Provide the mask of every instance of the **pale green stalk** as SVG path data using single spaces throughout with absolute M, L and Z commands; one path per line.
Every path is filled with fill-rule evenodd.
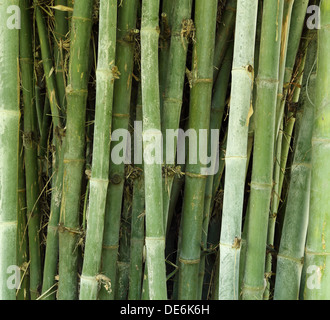
M 96 105 L 94 135 L 92 171 L 90 182 L 89 211 L 87 218 L 87 228 L 84 257 L 83 268 L 80 285 L 80 300 L 96 300 L 99 287 L 97 276 L 100 272 L 101 264 L 102 245 L 107 194 L 109 179 L 109 173 L 111 129 L 114 84 L 116 75 L 114 71 L 115 67 L 116 43 L 117 13 L 117 0 L 102 0 L 100 3 L 100 13 L 99 28 L 104 31 L 99 33 L 98 52 L 98 62 L 96 72 L 97 81 L 96 84 Z
M 163 219 L 163 208 L 162 167 L 161 160 L 156 155 L 154 159 L 147 159 L 144 157 L 144 171 L 145 175 L 146 235 L 145 239 L 146 249 L 146 260 L 148 271 L 148 289 L 150 300 L 167 300 L 165 258 L 165 235 Z M 160 147 L 157 141 L 160 136 L 161 125 L 160 118 L 160 111 L 158 61 L 158 52 L 159 30 L 158 22 L 159 4 L 160 0 L 143 0 L 142 6 L 141 47 L 141 78 L 142 94 L 143 116 L 143 148 L 145 157 L 147 149 Z
M 254 59 L 256 27 L 258 7 L 258 1 L 239 0 L 237 3 L 237 10 L 235 31 L 234 52 L 232 75 L 231 97 L 230 106 L 228 135 L 226 155 L 224 197 L 220 241 L 219 286 L 219 292 L 218 299 L 238 299 L 239 265 L 240 250 L 241 228 L 247 157 L 247 149 L 249 122 L 249 110 L 251 110 L 252 93 L 254 78 Z
M 329 164 L 330 150 L 329 146 L 330 140 L 330 112 L 329 85 L 330 65 L 328 55 L 330 48 L 329 34 L 330 30 L 328 26 L 330 22 L 330 2 L 322 0 L 320 4 L 321 18 L 318 34 L 317 75 L 315 89 L 315 110 L 314 125 L 312 137 L 312 164 L 309 219 L 305 256 L 306 270 L 306 283 L 304 297 L 307 300 L 326 300 L 330 299 L 329 285 L 330 285 L 330 257 L 329 244 L 330 235 L 328 226 L 330 222 L 330 201 L 329 194 L 330 168 Z
M 8 279 L 13 270 L 9 269 L 16 266 L 17 217 L 18 199 L 17 195 L 18 185 L 18 158 L 19 136 L 19 120 L 20 116 L 19 105 L 19 94 L 20 90 L 19 77 L 19 32 L 17 23 L 15 27 L 15 17 L 19 23 L 18 11 L 13 6 L 11 11 L 8 8 L 15 5 L 17 9 L 19 5 L 19 0 L 3 0 L 0 6 L 0 41 L 1 45 L 0 50 L 0 150 L 0 300 L 16 300 L 16 289 Z

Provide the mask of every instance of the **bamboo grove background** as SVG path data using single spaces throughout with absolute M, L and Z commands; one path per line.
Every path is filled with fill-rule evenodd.
M 329 116 L 330 37 L 329 33 L 330 1 L 283 0 L 1 0 L 0 9 L 0 298 L 25 300 L 122 299 L 192 300 L 205 299 L 285 299 L 330 299 L 330 213 Z M 109 154 L 121 143 L 110 140 L 115 129 L 127 129 L 134 135 L 134 121 L 143 121 L 143 148 L 151 147 L 147 129 L 157 129 L 164 133 L 169 129 L 220 129 L 220 138 L 216 145 L 208 144 L 209 152 L 219 146 L 219 169 L 215 175 L 201 175 L 202 162 L 173 165 L 144 163 L 116 164 Z M 307 8 L 311 5 L 320 5 L 321 21 L 318 29 L 307 28 Z M 20 6 L 20 28 L 7 28 L 10 6 Z M 11 277 L 14 265 L 19 267 L 19 287 Z M 142 144 L 142 135 L 135 138 Z

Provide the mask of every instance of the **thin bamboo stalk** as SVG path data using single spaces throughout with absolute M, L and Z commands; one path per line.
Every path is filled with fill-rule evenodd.
M 311 168 L 311 142 L 313 126 L 314 110 L 313 101 L 315 101 L 315 97 L 314 93 L 316 74 L 314 69 L 316 56 L 317 43 L 316 36 L 308 48 L 303 84 L 301 92 L 302 98 L 302 109 L 299 130 L 295 148 L 295 152 L 293 162 L 291 168 L 290 182 L 281 238 L 279 252 L 277 256 L 277 263 L 274 295 L 274 299 L 279 300 L 298 300 L 299 294 L 307 229 L 308 223 Z
M 185 168 L 185 181 L 184 200 L 182 212 L 182 238 L 179 250 L 179 277 L 178 298 L 181 300 L 192 299 L 196 299 L 198 294 L 198 281 L 195 281 L 198 277 L 201 251 L 202 229 L 203 220 L 204 198 L 206 183 L 206 176 L 202 169 L 204 166 L 201 160 L 201 155 L 200 153 L 195 165 L 189 158 Z M 189 122 L 189 128 L 195 130 L 198 142 L 200 135 L 200 130 L 209 130 L 211 105 L 212 100 L 213 68 L 214 51 L 216 27 L 216 23 L 217 1 L 210 0 L 206 2 L 201 0 L 195 1 L 195 18 L 194 18 L 196 33 L 192 61 L 192 73 L 190 99 Z M 200 150 L 200 142 L 197 143 L 197 150 Z
M 329 140 L 330 142 L 330 132 L 329 119 L 330 115 L 329 92 L 329 84 L 330 66 L 328 56 L 330 45 L 329 41 L 330 5 L 330 1 L 320 1 L 320 29 L 318 32 L 317 73 L 315 91 L 315 114 L 312 138 L 312 171 L 310 201 L 309 221 L 305 255 L 306 271 L 306 283 L 304 295 L 306 300 L 315 299 L 329 299 L 329 283 L 330 278 L 329 267 L 330 260 L 329 247 L 329 229 L 327 226 L 330 220 L 329 184 L 330 176 L 330 168 L 328 160 L 330 155 Z
M 228 85 L 232 68 L 233 50 L 233 43 L 231 43 L 228 48 L 217 80 L 215 84 L 215 89 L 212 101 L 210 121 L 210 130 L 220 130 L 221 129 L 223 117 L 225 109 L 227 94 Z M 199 297 L 202 297 L 204 276 L 205 274 L 205 256 L 208 252 L 208 243 L 207 245 L 209 222 L 210 222 L 212 194 L 213 183 L 215 175 L 212 174 L 207 177 L 205 192 L 204 207 L 203 230 L 202 237 L 202 246 L 205 251 L 201 256 L 199 276 Z M 212 146 L 210 139 L 209 141 L 208 151 L 210 154 Z M 212 159 L 211 164 L 215 163 L 216 159 Z M 218 157 L 218 153 L 214 156 Z
M 219 286 L 219 294 L 218 299 L 238 299 L 239 261 L 240 252 L 241 226 L 245 180 L 246 176 L 247 148 L 249 121 L 249 110 L 251 110 L 251 103 L 254 78 L 254 59 L 256 27 L 258 7 L 258 1 L 251 1 L 241 0 L 237 2 L 237 10 L 235 31 L 234 54 L 233 62 L 231 94 L 229 120 L 227 147 L 226 153 L 224 197 L 221 232 L 220 239 Z
M 161 127 L 160 118 L 160 111 L 158 61 L 158 52 L 159 30 L 158 22 L 159 4 L 159 0 L 153 1 L 147 0 L 143 0 L 142 5 L 141 48 L 141 75 L 143 115 L 143 147 L 144 151 L 151 147 L 159 147 L 155 142 L 160 134 Z M 145 239 L 146 247 L 146 258 L 148 273 L 148 290 L 150 299 L 167 299 L 166 284 L 165 253 L 165 246 L 163 214 L 162 166 L 158 158 L 151 162 L 149 158 L 149 163 L 144 162 L 145 181 L 146 229 L 146 235 Z
M 112 122 L 112 130 L 113 132 L 119 129 L 123 130 L 127 130 L 129 125 L 133 67 L 134 57 L 134 49 L 135 33 L 137 13 L 137 2 L 130 0 L 122 3 L 118 8 L 118 23 L 116 57 L 116 65 L 120 74 L 119 79 L 115 80 Z M 124 177 L 125 166 L 124 162 L 116 163 L 111 156 L 109 173 L 110 181 L 108 189 L 107 198 L 102 258 L 102 271 L 112 282 L 112 292 L 107 292 L 101 287 L 100 299 L 114 299 L 116 283 L 116 279 L 119 238 L 120 220 L 122 209 L 123 192 L 125 176 Z M 122 141 L 111 141 L 111 153 Z
M 41 211 L 39 199 L 40 190 L 38 180 L 37 138 L 37 120 L 34 95 L 34 78 L 33 74 L 34 70 L 33 62 L 31 16 L 29 9 L 31 6 L 31 1 L 27 0 L 21 0 L 21 19 L 20 46 L 20 65 L 22 81 L 24 113 L 24 128 L 23 139 L 25 163 L 26 185 L 27 218 L 29 245 L 30 270 L 30 291 L 31 299 L 35 299 L 41 294 L 39 292 L 42 281 L 41 253 L 39 232 L 40 228 Z
M 278 88 L 280 49 L 280 37 L 282 24 L 281 24 L 283 12 L 283 1 L 269 1 L 264 3 L 263 8 L 263 12 L 257 83 L 254 146 L 250 201 L 249 222 L 247 236 L 247 246 L 244 277 L 243 282 L 243 299 L 262 299 L 264 288 L 264 278 L 265 258 L 264 253 L 266 248 L 267 230 L 265 227 L 268 223 L 270 201 L 273 184 L 273 166 L 275 134 L 276 101 Z
M 145 232 L 144 228 L 145 212 L 145 196 L 144 181 L 143 164 L 136 164 L 137 168 L 140 169 L 138 176 L 133 183 L 132 217 L 131 224 L 130 260 L 129 283 L 129 287 L 128 300 L 140 300 L 141 298 L 143 267 L 143 258 L 144 236 Z M 139 84 L 136 106 L 136 121 L 142 121 L 142 96 L 140 82 Z M 137 136 L 136 139 L 139 139 L 142 143 L 142 136 Z
M 99 287 L 97 276 L 99 274 L 101 265 L 102 245 L 104 226 L 104 221 L 106 206 L 107 192 L 109 181 L 110 144 L 111 138 L 110 133 L 113 103 L 113 93 L 116 74 L 115 69 L 116 47 L 117 9 L 117 0 L 110 1 L 105 0 L 100 2 L 100 19 L 99 23 L 100 29 L 104 31 L 99 33 L 99 40 L 98 63 L 96 72 L 97 78 L 97 89 L 94 140 L 92 170 L 92 174 L 90 182 L 89 214 L 87 218 L 87 229 L 83 268 L 80 285 L 80 300 L 92 299 L 96 301 Z
M 228 42 L 232 37 L 235 25 L 236 12 L 237 4 L 237 0 L 227 0 L 223 15 L 221 19 L 220 25 L 216 34 L 214 57 L 214 66 L 213 81 L 216 82 L 220 69 L 221 65 L 226 53 Z
M 85 160 L 85 121 L 86 115 L 87 89 L 89 74 L 89 55 L 90 39 L 92 23 L 92 16 L 93 0 L 87 0 L 83 2 L 79 1 L 75 1 L 73 14 L 72 18 L 70 56 L 67 95 L 67 114 L 66 133 L 64 155 L 64 167 L 63 182 L 62 203 L 60 215 L 59 238 L 59 279 L 58 298 L 61 300 L 72 300 L 77 298 L 78 292 L 77 270 L 78 255 L 77 244 L 80 233 L 79 214 L 81 191 L 81 185 Z
M 27 228 L 26 221 L 27 216 L 26 197 L 26 184 L 25 180 L 24 159 L 24 152 L 22 135 L 23 129 L 23 125 L 22 120 L 20 126 L 21 130 L 19 142 L 19 153 L 18 176 L 18 209 L 17 218 L 18 222 L 17 231 L 17 264 L 20 268 L 20 280 L 21 278 L 20 286 L 16 294 L 16 300 L 30 300 L 29 287 L 29 277 L 26 272 L 29 264 L 28 243 L 26 228 Z
M 19 120 L 20 116 L 19 103 L 19 31 L 17 27 L 11 28 L 8 27 L 12 21 L 9 17 L 13 18 L 13 11 L 7 10 L 12 6 L 19 7 L 19 0 L 6 0 L 1 2 L 0 11 L 0 41 L 1 45 L 0 54 L 0 158 L 0 300 L 16 300 L 16 288 L 13 286 L 8 286 L 8 269 L 12 266 L 16 266 L 17 220 L 18 196 L 17 198 L 18 180 L 18 158 L 19 136 Z
M 186 70 L 187 50 L 188 52 L 189 39 L 192 35 L 193 31 L 193 23 L 191 19 L 192 4 L 192 0 L 185 0 L 177 3 L 174 7 L 172 21 L 172 33 L 168 56 L 168 59 L 164 73 L 167 73 L 167 78 L 165 94 L 162 111 L 162 132 L 164 140 L 163 148 L 164 152 L 165 165 L 175 165 L 175 159 L 171 159 L 172 164 L 167 164 L 166 159 L 167 142 L 166 137 L 166 131 L 170 129 L 175 131 L 179 128 L 179 124 L 182 106 L 184 83 L 184 79 Z M 168 218 L 168 214 L 171 192 L 174 178 L 174 174 L 167 174 L 163 179 L 163 186 L 164 190 L 163 197 L 164 216 L 165 228 L 166 229 Z M 173 145 L 172 154 L 176 154 L 176 147 L 177 141 L 175 140 Z

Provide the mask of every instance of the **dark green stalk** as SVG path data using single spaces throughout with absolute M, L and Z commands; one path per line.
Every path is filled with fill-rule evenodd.
M 145 212 L 145 193 L 144 184 L 143 165 L 137 165 L 137 167 L 139 172 L 137 178 L 133 182 L 133 192 L 132 209 L 131 230 L 130 255 L 129 287 L 128 300 L 140 300 L 141 298 L 143 267 L 143 258 L 144 236 L 145 232 L 144 228 Z M 141 86 L 139 85 L 136 107 L 136 121 L 142 121 L 142 99 Z M 136 139 L 139 139 L 142 143 L 142 136 L 136 136 Z
M 220 25 L 216 34 L 215 46 L 214 57 L 214 67 L 213 78 L 214 82 L 216 81 L 220 70 L 221 65 L 227 49 L 229 40 L 230 40 L 233 34 L 235 23 L 237 3 L 237 0 L 227 0 L 223 15 L 221 19 Z
M 34 95 L 34 74 L 32 42 L 32 17 L 29 9 L 31 6 L 31 1 L 27 0 L 21 0 L 21 18 L 22 28 L 20 34 L 20 65 L 22 81 L 24 113 L 24 128 L 23 139 L 25 163 L 26 185 L 27 217 L 28 236 L 29 240 L 30 276 L 30 289 L 31 299 L 36 299 L 40 294 L 40 288 L 42 281 L 41 254 L 39 230 L 40 228 L 41 210 L 39 200 L 40 189 L 38 179 L 37 136 L 38 128 Z

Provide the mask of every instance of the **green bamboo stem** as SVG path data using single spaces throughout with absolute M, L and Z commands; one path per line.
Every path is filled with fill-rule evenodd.
M 72 20 L 70 56 L 68 82 L 68 86 L 66 90 L 67 98 L 67 110 L 66 139 L 64 153 L 64 167 L 63 182 L 62 203 L 60 215 L 59 238 L 59 281 L 58 296 L 60 300 L 72 300 L 77 298 L 78 292 L 77 270 L 78 254 L 77 245 L 80 232 L 79 213 L 81 190 L 81 185 L 85 160 L 85 155 L 84 151 L 85 143 L 85 125 L 87 94 L 87 87 L 89 72 L 89 55 L 85 53 L 89 51 L 91 30 L 92 24 L 92 16 L 93 0 L 89 0 L 82 2 L 76 1 L 74 5 L 74 10 Z M 78 54 L 82 52 L 86 54 Z
M 282 24 L 281 39 L 281 51 L 280 55 L 279 76 L 278 93 L 277 97 L 276 116 L 276 138 L 279 133 L 279 129 L 282 122 L 285 99 L 284 82 L 287 53 L 288 51 L 289 38 L 293 6 L 295 0 L 285 0 L 284 3 Z
M 312 137 L 312 170 L 309 219 L 308 232 L 306 244 L 305 260 L 306 266 L 306 283 L 304 297 L 306 300 L 317 299 L 330 299 L 328 287 L 330 278 L 329 267 L 329 230 L 327 227 L 330 217 L 329 187 L 330 171 L 328 160 L 330 155 L 329 150 L 330 132 L 329 119 L 330 115 L 329 92 L 329 81 L 330 67 L 327 55 L 329 51 L 329 30 L 328 26 L 330 22 L 330 3 L 324 0 L 320 2 L 321 20 L 320 30 L 318 32 L 317 75 L 315 89 L 315 112 L 314 125 Z
M 57 72 L 53 72 L 54 68 L 51 49 L 50 47 L 48 33 L 42 11 L 37 2 L 34 0 L 36 21 L 38 30 L 42 59 L 46 82 L 47 95 L 44 107 L 44 113 L 39 156 L 44 157 L 48 138 L 47 118 L 44 117 L 48 117 L 49 107 L 51 111 L 53 127 L 53 136 L 55 151 L 53 154 L 54 160 L 52 184 L 53 191 L 52 193 L 50 218 L 48 223 L 47 232 L 47 242 L 46 247 L 44 269 L 42 287 L 42 293 L 48 292 L 44 299 L 51 300 L 55 299 L 55 294 L 49 294 L 49 289 L 53 287 L 55 283 L 55 276 L 57 273 L 58 247 L 58 228 L 61 200 L 61 194 L 63 175 L 63 147 L 62 143 L 63 135 L 63 121 L 61 117 L 63 112 L 63 105 L 59 99 L 60 95 L 57 86 Z M 64 32 L 62 28 L 65 28 L 65 22 L 62 21 L 60 29 Z M 58 62 L 56 59 L 55 64 L 56 70 L 58 66 Z M 57 16 L 55 24 L 59 25 Z M 56 54 L 60 53 L 55 48 Z M 56 35 L 58 29 L 55 28 Z
M 244 299 L 262 299 L 264 288 L 264 278 L 265 258 L 264 254 L 266 249 L 267 229 L 264 228 L 268 223 L 269 209 L 273 184 L 273 158 L 274 153 L 273 149 L 275 138 L 276 97 L 278 89 L 278 73 L 280 53 L 280 37 L 282 24 L 281 24 L 283 12 L 283 1 L 267 1 L 263 7 L 263 15 L 261 29 L 261 36 L 258 72 L 257 80 L 255 124 L 253 161 L 250 200 L 249 222 L 247 234 L 247 248 L 245 262 L 245 268 L 242 293 Z
M 131 228 L 132 206 L 132 191 L 130 185 L 126 185 L 124 192 L 124 199 L 121 222 L 120 240 L 117 265 L 117 270 L 115 300 L 127 300 L 129 288 L 129 280 L 130 258 L 130 248 Z
M 80 300 L 92 299 L 96 301 L 99 287 L 97 276 L 100 272 L 101 264 L 103 234 L 104 228 L 104 221 L 106 206 L 108 185 L 109 185 L 110 140 L 113 100 L 114 85 L 116 76 L 115 69 L 116 47 L 117 7 L 117 1 L 100 1 L 100 28 L 105 31 L 99 34 L 99 40 L 98 63 L 96 72 L 97 78 L 97 89 L 93 155 L 92 170 L 92 174 L 90 182 L 89 214 L 87 218 L 87 230 L 83 269 L 81 277 L 80 290 Z
M 206 176 L 203 170 L 203 165 L 201 161 L 201 155 L 200 153 L 196 164 L 188 162 L 185 168 L 185 181 L 184 200 L 182 212 L 182 239 L 179 251 L 179 279 L 178 298 L 181 300 L 192 299 L 196 299 L 198 294 L 198 282 L 195 280 L 198 278 L 201 250 L 204 198 L 206 183 Z M 213 66 L 216 24 L 217 1 L 211 0 L 206 2 L 201 0 L 195 1 L 195 17 L 194 19 L 196 31 L 192 62 L 192 73 L 189 118 L 189 128 L 195 130 L 198 141 L 200 134 L 200 130 L 209 130 L 213 79 Z M 198 142 L 196 148 L 200 147 Z
M 38 30 L 41 52 L 44 71 L 46 82 L 46 86 L 52 114 L 53 120 L 54 128 L 61 128 L 61 106 L 58 99 L 56 80 L 54 71 L 53 63 L 49 41 L 48 33 L 46 25 L 43 14 L 37 0 L 33 0 L 35 8 L 35 17 Z
M 232 67 L 233 49 L 233 43 L 231 43 L 228 48 L 215 85 L 211 108 L 210 123 L 210 130 L 219 130 L 220 132 L 226 103 L 228 84 L 230 77 Z M 202 240 L 202 246 L 206 252 L 202 252 L 200 264 L 199 279 L 199 297 L 202 297 L 204 276 L 205 274 L 205 253 L 207 254 L 208 244 L 207 245 L 209 223 L 210 221 L 211 210 L 212 192 L 214 177 L 213 173 L 207 177 L 205 192 L 203 225 Z M 208 141 L 208 153 L 211 153 L 211 140 Z M 211 164 L 215 163 L 216 159 L 211 159 Z
M 20 125 L 21 129 L 18 153 L 19 151 L 18 176 L 18 199 L 17 218 L 18 222 L 17 229 L 17 264 L 20 268 L 20 277 L 21 281 L 20 286 L 16 294 L 16 300 L 30 300 L 29 287 L 29 276 L 27 275 L 27 271 L 29 263 L 28 244 L 28 239 L 26 229 L 27 228 L 26 221 L 27 216 L 26 197 L 26 184 L 25 180 L 24 159 L 23 138 L 22 140 L 23 125 L 22 120 Z
M 26 183 L 27 218 L 30 266 L 29 270 L 30 274 L 30 291 L 31 299 L 35 299 L 39 296 L 39 292 L 42 281 L 41 254 L 39 230 L 40 230 L 41 209 L 39 199 L 40 190 L 38 180 L 37 136 L 38 125 L 37 120 L 34 95 L 34 69 L 33 62 L 31 17 L 29 9 L 32 3 L 28 0 L 21 0 L 21 24 L 22 28 L 20 34 L 20 65 L 22 81 L 24 113 L 24 129 L 23 138 L 25 165 Z
M 167 75 L 168 63 L 170 51 L 170 47 L 172 32 L 172 16 L 174 8 L 180 3 L 175 4 L 175 0 L 163 0 L 162 4 L 160 22 L 160 31 L 159 48 L 160 46 L 159 55 L 159 78 L 160 100 L 160 107 L 162 111 L 163 106 L 163 102 L 166 90 L 167 82 Z
M 241 227 L 247 156 L 247 147 L 249 123 L 249 110 L 251 110 L 251 104 L 254 75 L 253 67 L 254 63 L 255 40 L 258 5 L 258 1 L 251 1 L 241 0 L 237 2 L 237 10 L 235 32 L 234 53 L 232 75 L 231 97 L 229 119 L 227 147 L 225 160 L 226 162 L 225 172 L 226 176 L 225 182 L 221 232 L 220 239 L 219 286 L 219 292 L 218 299 L 238 299 L 238 282 L 239 278 L 238 271 L 240 251 Z
M 214 66 L 213 79 L 214 83 L 217 79 L 220 69 L 221 65 L 226 53 L 228 42 L 232 37 L 235 25 L 236 12 L 237 4 L 237 0 L 230 0 L 226 2 L 226 6 L 221 20 L 220 25 L 216 34 L 214 57 Z
M 144 228 L 145 212 L 145 195 L 144 182 L 143 165 L 139 164 L 136 167 L 141 170 L 137 178 L 133 182 L 132 218 L 131 223 L 130 259 L 129 282 L 129 287 L 128 300 L 140 300 L 141 298 L 143 267 L 143 258 L 144 236 L 145 232 Z M 136 121 L 142 121 L 142 101 L 141 86 L 139 85 L 136 107 Z M 142 143 L 142 135 L 137 137 Z
M 146 227 L 146 235 L 145 239 L 146 247 L 146 260 L 148 271 L 148 289 L 150 300 L 167 299 L 166 284 L 165 255 L 165 243 L 163 217 L 163 213 L 162 166 L 159 159 L 154 159 L 155 161 L 144 162 L 145 183 Z M 159 95 L 158 52 L 159 30 L 158 22 L 159 0 L 153 1 L 147 0 L 143 0 L 142 5 L 141 48 L 141 76 L 143 115 L 143 149 L 146 150 L 155 145 L 155 141 L 160 133 L 161 128 L 160 117 L 160 102 Z
M 291 168 L 290 182 L 281 238 L 279 252 L 277 256 L 277 263 L 274 295 L 274 299 L 279 300 L 295 300 L 299 299 L 299 295 L 307 229 L 308 223 L 311 168 L 311 142 L 313 126 L 314 110 L 313 101 L 315 101 L 314 91 L 316 75 L 314 70 L 317 46 L 316 38 L 308 48 L 306 64 L 301 94 L 302 98 L 302 109 L 299 129 L 295 147 L 295 152 L 293 162 Z
M 66 88 L 66 77 L 64 65 L 64 43 L 69 30 L 68 25 L 68 12 L 56 9 L 54 11 L 54 47 L 55 69 L 55 73 L 57 89 L 59 102 L 63 109 L 63 113 L 65 113 L 66 97 L 65 86 Z M 54 5 L 67 7 L 67 0 L 55 0 Z
M 187 55 L 190 34 L 188 28 L 192 26 L 191 14 L 192 8 L 192 0 L 185 0 L 177 3 L 174 7 L 172 21 L 172 32 L 171 41 L 168 54 L 168 59 L 164 73 L 167 73 L 167 80 L 165 94 L 163 101 L 162 116 L 162 131 L 164 142 L 163 147 L 164 153 L 165 165 L 175 165 L 175 159 L 171 159 L 169 164 L 166 160 L 166 152 L 167 148 L 166 131 L 170 129 L 177 130 L 179 126 L 182 104 Z M 167 225 L 171 191 L 174 178 L 174 174 L 168 174 L 163 180 L 163 201 L 165 230 Z M 175 155 L 177 141 L 175 140 L 173 145 L 172 154 Z
M 10 0 L 6 0 L 1 2 L 0 11 L 0 41 L 2 48 L 0 51 L 0 146 L 0 234 L 0 300 L 16 300 L 16 288 L 7 285 L 8 275 L 7 271 L 10 266 L 16 266 L 17 211 L 18 205 L 17 188 L 18 190 L 18 157 L 19 135 L 19 120 L 20 116 L 19 105 L 19 32 L 17 28 L 11 29 L 7 27 L 13 12 L 7 13 L 8 6 L 18 6 L 20 1 Z
M 118 8 L 118 28 L 117 35 L 116 66 L 120 73 L 119 79 L 115 80 L 114 90 L 114 94 L 112 124 L 112 130 L 115 131 L 119 129 L 127 130 L 129 125 L 132 82 L 132 76 L 134 59 L 134 47 L 137 12 L 137 2 L 130 0 L 122 3 Z M 101 287 L 100 299 L 114 299 L 116 283 L 117 262 L 119 239 L 120 219 L 122 208 L 123 191 L 125 178 L 124 174 L 125 168 L 125 163 L 116 163 L 110 159 L 110 168 L 109 172 L 110 182 L 108 187 L 103 245 L 102 260 L 102 271 L 112 282 L 112 292 L 107 292 Z M 111 141 L 111 152 L 122 141 Z

